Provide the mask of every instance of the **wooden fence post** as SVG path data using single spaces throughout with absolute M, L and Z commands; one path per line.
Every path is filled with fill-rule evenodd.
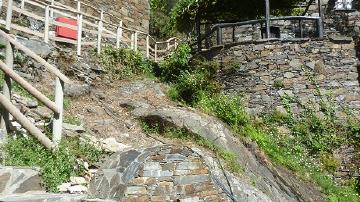
M 2 109 L 2 111 L 0 123 L 0 129 L 2 129 L 3 133 L 6 134 L 9 132 L 10 122 L 10 114 L 6 110 Z M 13 67 L 13 52 L 12 47 L 9 41 L 8 42 L 5 38 L 1 41 L 5 42 L 6 47 L 5 54 L 5 61 L 7 66 L 12 69 Z M 3 88 L 3 95 L 9 100 L 11 100 L 11 86 L 12 88 L 11 82 L 12 84 L 11 78 L 7 75 L 5 73 Z
M 97 53 L 99 56 L 101 52 L 101 48 L 102 32 L 103 22 L 100 20 L 98 24 L 98 32 L 97 47 Z
M 52 18 L 53 20 L 54 16 L 54 9 L 51 7 L 50 10 L 50 18 Z M 53 6 L 54 6 L 54 0 L 51 0 L 51 6 Z
M 147 35 L 146 40 L 146 56 L 149 60 L 150 56 L 150 37 L 151 36 Z
M 133 51 L 134 47 L 134 33 L 132 33 L 131 36 L 131 46 L 130 46 Z
M 21 3 L 20 7 L 23 11 L 25 7 L 25 0 L 21 0 Z
M 7 14 L 6 17 L 6 29 L 10 31 L 11 27 L 12 15 L 13 10 L 12 8 L 13 4 L 13 0 L 8 0 Z
M 156 63 L 157 61 L 157 49 L 158 45 L 156 41 L 155 43 L 155 50 L 154 59 Z
M 56 113 L 54 114 L 53 129 L 53 142 L 56 146 L 57 145 L 60 143 L 62 137 L 62 133 L 63 113 L 63 108 L 64 88 L 64 82 L 57 77 L 55 83 L 56 81 L 55 88 L 55 103 L 58 108 L 60 111 L 60 113 Z
M 81 56 L 81 52 L 82 40 L 82 32 L 83 16 L 81 13 L 78 17 L 77 35 L 77 55 L 80 56 Z
M 134 35 L 134 50 L 137 51 L 138 49 L 138 32 L 136 31 Z
M 49 24 L 50 6 L 48 6 L 50 5 L 46 6 L 45 11 L 45 21 L 44 36 L 44 42 L 47 43 L 49 42 Z
M 122 29 L 123 23 L 121 20 L 119 26 L 117 30 L 116 46 L 118 48 L 120 48 L 120 44 L 122 39 L 122 31 L 123 33 Z
M 77 1 L 77 13 L 78 11 L 77 18 L 78 22 L 77 23 L 77 55 L 80 56 L 81 56 L 82 37 L 82 33 L 83 19 L 83 15 L 81 13 L 81 2 L 79 1 Z

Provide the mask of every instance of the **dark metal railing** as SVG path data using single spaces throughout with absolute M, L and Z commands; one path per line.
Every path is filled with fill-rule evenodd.
M 215 33 L 216 33 L 216 45 L 222 45 L 223 43 L 223 29 L 228 28 L 233 28 L 232 33 L 232 43 L 235 43 L 235 27 L 243 26 L 246 25 L 250 25 L 261 24 L 266 23 L 266 19 L 259 19 L 255 20 L 250 20 L 241 22 L 229 23 L 221 23 L 213 25 L 211 29 L 203 35 L 200 34 L 200 30 L 198 25 L 197 34 L 197 42 L 193 45 L 197 45 L 197 50 L 200 51 L 202 50 L 202 45 L 203 41 L 208 39 L 209 38 Z M 283 16 L 279 17 L 274 17 L 270 18 L 270 21 L 279 21 L 292 20 L 299 21 L 300 37 L 301 38 L 303 38 L 303 29 L 302 25 L 303 21 L 315 21 L 317 26 L 316 25 L 317 33 L 317 37 L 322 38 L 324 35 L 323 25 L 322 18 L 320 17 L 298 16 Z M 208 47 L 210 43 L 206 43 L 207 49 L 212 47 Z M 272 37 L 268 37 L 268 34 L 266 34 L 266 38 L 270 39 Z

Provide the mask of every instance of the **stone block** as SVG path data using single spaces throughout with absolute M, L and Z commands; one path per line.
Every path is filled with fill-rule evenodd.
M 162 170 L 162 167 L 159 162 L 146 162 L 144 165 L 144 171 L 157 170 Z
M 145 172 L 144 170 L 144 175 L 142 176 L 147 177 L 169 177 L 173 175 L 173 172 L 171 171 L 154 170 L 153 170 L 146 170 Z
M 145 187 L 141 186 L 131 186 L 127 187 L 127 188 L 125 192 L 126 195 L 137 195 L 139 196 L 147 194 L 147 191 Z
M 202 167 L 202 163 L 197 161 L 193 162 L 183 162 L 179 163 L 177 167 L 175 168 L 178 170 L 189 170 L 200 169 Z
M 190 176 L 176 176 L 175 179 L 175 183 L 181 185 L 189 184 L 193 184 L 205 182 L 210 180 L 210 177 L 207 175 L 192 175 Z

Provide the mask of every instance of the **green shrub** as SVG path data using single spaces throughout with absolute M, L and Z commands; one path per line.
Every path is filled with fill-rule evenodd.
M 238 131 L 248 124 L 250 124 L 250 118 L 243 106 L 242 102 L 242 98 L 238 96 L 227 95 L 223 94 L 206 94 L 202 93 L 198 103 L 198 107 L 209 113 L 212 113 L 222 120 L 228 124 L 236 131 Z
M 147 74 L 151 72 L 153 67 L 154 63 L 146 59 L 144 59 L 141 53 L 130 49 L 118 49 L 108 46 L 103 49 L 99 57 L 101 63 L 112 79 L 126 79 L 131 78 L 135 76 Z
M 81 159 L 91 164 L 97 162 L 103 153 L 103 151 L 90 144 L 82 142 L 77 138 L 71 138 L 63 139 L 57 151 L 52 153 L 45 148 L 37 141 L 32 137 L 18 137 L 15 139 L 8 139 L 6 143 L 2 147 L 4 154 L 4 161 L 7 166 L 31 166 L 40 167 L 44 185 L 49 191 L 56 192 L 58 191 L 57 186 L 65 182 L 68 182 L 71 176 L 79 176 L 83 175 L 84 169 L 83 165 L 76 160 Z
M 154 71 L 154 72 L 157 77 L 160 77 L 161 80 L 167 82 L 176 82 L 177 78 L 181 75 L 183 71 L 192 69 L 192 67 L 188 64 L 190 63 L 191 51 L 190 47 L 186 44 L 180 44 L 170 57 L 161 62 L 157 69 L 156 67 Z

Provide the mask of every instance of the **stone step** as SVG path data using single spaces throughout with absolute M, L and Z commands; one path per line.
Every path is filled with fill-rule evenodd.
M 83 201 L 86 197 L 86 195 L 70 194 L 58 194 L 54 193 L 36 192 L 26 192 L 28 193 L 18 194 L 14 194 L 3 196 L 0 195 L 0 201 L 3 202 L 20 202 L 18 201 L 25 202 L 79 202 Z
M 39 171 L 37 169 L 31 168 L 9 167 L 1 167 L 0 165 L 0 196 L 3 195 L 16 194 L 23 193 L 31 191 L 44 191 L 44 190 L 41 186 L 41 179 L 39 175 Z

